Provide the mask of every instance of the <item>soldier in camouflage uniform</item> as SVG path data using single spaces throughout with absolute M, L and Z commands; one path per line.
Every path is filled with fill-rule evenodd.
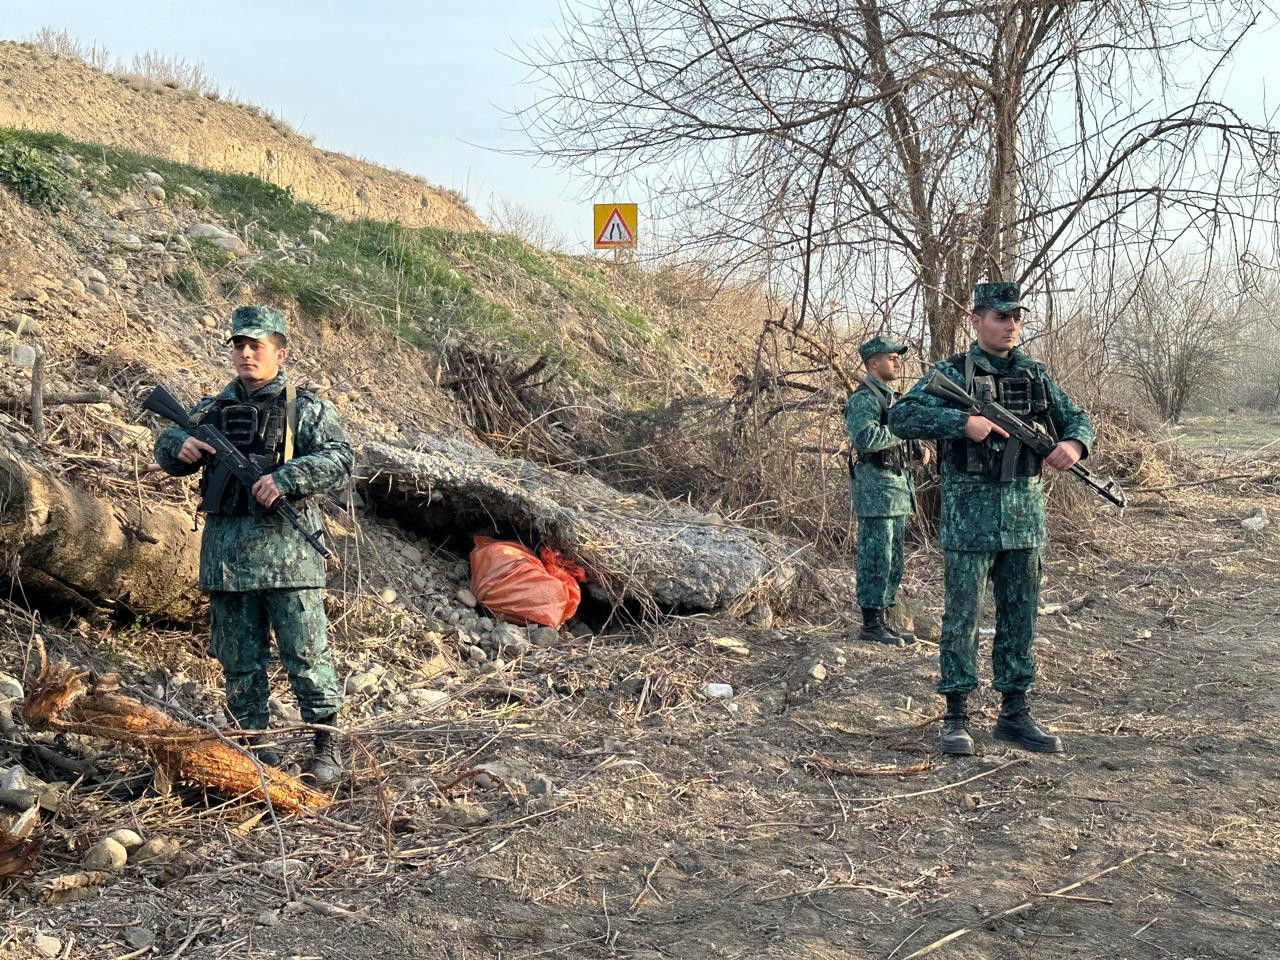
M 862 383 L 849 397 L 843 412 L 852 452 L 851 485 L 853 503 L 858 522 L 857 566 L 857 598 L 864 622 L 858 639 L 896 646 L 915 640 L 914 634 L 893 628 L 888 621 L 888 611 L 893 608 L 903 571 L 905 519 L 914 510 L 914 484 L 909 467 L 913 446 L 897 437 L 887 425 L 889 410 L 899 397 L 892 386 L 900 378 L 907 347 L 880 335 L 862 344 L 858 351 L 867 371 Z M 926 459 L 929 448 L 921 447 Z
M 192 420 L 213 423 L 248 456 L 268 471 L 250 490 L 205 456 L 214 450 L 177 427 L 164 431 L 155 441 L 155 459 L 170 475 L 187 476 L 203 468 L 200 510 L 206 513 L 200 556 L 199 587 L 210 596 L 212 651 L 224 669 L 229 713 L 244 729 L 264 730 L 269 723 L 267 669 L 272 631 L 305 722 L 335 726 L 342 697 L 328 645 L 324 600 L 325 560 L 281 517 L 266 510 L 282 495 L 295 503 L 308 530 L 323 525 L 313 496 L 343 483 L 350 475 L 355 461 L 333 406 L 310 392 L 295 389 L 280 364 L 288 354 L 284 314 L 270 307 L 252 306 L 234 310 L 228 343 L 237 376 L 217 396 L 203 398 L 191 412 Z M 329 783 L 342 774 L 338 744 L 329 731 L 317 731 L 308 773 L 316 782 Z M 259 757 L 278 766 L 280 755 L 258 738 Z
M 947 702 L 940 742 L 943 752 L 972 755 L 974 746 L 968 727 L 966 697 L 977 686 L 976 661 L 977 628 L 989 577 L 994 581 L 997 621 L 992 653 L 994 688 L 1003 694 L 1003 707 L 992 733 L 995 738 L 1038 752 L 1063 752 L 1063 741 L 1037 725 L 1030 716 L 1026 695 L 1034 679 L 1032 640 L 1039 595 L 1042 549 L 1046 541 L 1045 504 L 1041 473 L 1042 463 L 1064 471 L 1088 454 L 1095 432 L 1086 414 L 1048 377 L 1044 367 L 1017 348 L 1023 309 L 1017 284 L 985 283 L 977 285 L 970 320 L 977 338 L 968 351 L 938 363 L 934 368 L 982 399 L 992 398 L 1050 432 L 1059 442 L 1043 461 L 991 422 L 923 391 L 923 378 L 889 412 L 889 425 L 901 437 L 938 439 L 942 474 L 941 546 L 944 552 L 945 607 L 940 648 L 941 679 L 937 688 Z

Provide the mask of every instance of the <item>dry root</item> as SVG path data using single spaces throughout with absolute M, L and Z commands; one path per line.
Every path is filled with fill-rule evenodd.
M 199 784 L 231 796 L 263 797 L 263 783 L 271 803 L 276 808 L 290 813 L 326 805 L 328 797 L 269 767 L 261 768 L 243 751 L 209 733 L 187 725 L 131 696 L 118 692 L 118 678 L 109 674 L 86 685 L 87 674 L 62 662 L 43 668 L 25 701 L 24 718 L 33 730 L 56 729 L 105 738 L 147 749 L 172 780 Z

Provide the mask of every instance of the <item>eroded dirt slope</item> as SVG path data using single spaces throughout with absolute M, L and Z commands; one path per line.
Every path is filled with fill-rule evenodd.
M 254 109 L 233 102 L 215 101 L 181 90 L 147 84 L 97 71 L 78 61 L 57 57 L 23 44 L 0 41 L 0 126 L 59 133 L 75 139 L 97 142 L 220 171 L 249 174 L 292 189 L 295 195 L 335 214 L 460 230 L 485 229 L 482 223 L 457 195 L 412 176 L 320 148 Z

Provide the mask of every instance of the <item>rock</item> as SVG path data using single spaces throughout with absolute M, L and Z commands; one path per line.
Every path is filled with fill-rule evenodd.
M 485 616 L 487 617 L 480 617 L 476 623 L 476 628 L 482 632 L 492 632 L 496 626 L 495 622 L 492 618 Z
M 559 632 L 552 628 L 543 626 L 534 630 L 530 639 L 535 646 L 542 647 L 547 647 L 556 644 L 560 638 Z
M 347 695 L 374 695 L 380 687 L 380 680 L 378 675 L 371 671 L 366 671 L 348 677 L 345 682 L 344 688 Z
M 729 637 L 719 637 L 710 639 L 709 643 L 718 650 L 740 656 L 748 656 L 750 652 L 748 648 L 744 645 L 737 638 Z
M 387 587 L 380 591 L 379 596 L 380 600 L 385 604 L 390 605 L 396 602 L 398 595 L 395 589 Z
M 824 664 L 820 660 L 811 666 L 808 671 L 808 677 L 816 683 L 823 683 L 827 678 L 828 672 Z
M 23 291 L 17 295 L 19 299 L 37 304 L 44 304 L 49 300 L 49 296 L 45 290 L 40 288 L 32 288 Z
M 126 231 L 108 230 L 103 233 L 103 238 L 105 242 L 119 249 L 132 252 L 141 251 L 144 242 L 135 234 Z
M 113 276 L 124 276 L 128 271 L 128 263 L 122 257 L 109 257 L 105 264 Z
M 493 674 L 502 671 L 507 665 L 503 658 L 499 657 L 487 663 L 484 663 L 481 667 L 481 672 L 485 674 Z
M 12 347 L 11 358 L 11 362 L 15 365 L 21 367 L 31 367 L 35 364 L 36 354 L 34 347 L 26 344 L 16 344 Z
M 976 795 L 970 794 L 964 794 L 962 798 L 962 807 L 967 811 L 973 811 L 977 809 L 980 803 L 979 799 Z
M 202 223 L 192 223 L 185 231 L 186 235 L 193 239 L 202 239 L 209 240 L 231 238 L 236 234 L 214 224 Z
M 40 336 L 42 332 L 42 326 L 37 319 L 25 314 L 16 314 L 6 321 L 7 328 L 16 334 L 20 335 L 25 333 L 34 336 Z
M 455 595 L 457 600 L 465 606 L 469 608 L 475 608 L 477 604 L 477 600 L 474 594 L 468 588 L 460 588 Z
M 257 922 L 263 926 L 274 927 L 280 924 L 280 916 L 278 910 L 262 910 L 257 917 Z
M 77 277 L 87 285 L 93 282 L 102 283 L 106 283 L 107 277 L 99 270 L 92 267 L 85 267 L 78 272 Z
M 109 435 L 118 445 L 127 450 L 137 450 L 149 455 L 153 449 L 154 438 L 150 429 L 144 426 L 133 424 L 111 424 L 108 429 Z
M 156 937 L 154 932 L 144 927 L 130 927 L 125 930 L 123 935 L 127 945 L 134 950 L 141 950 L 153 945 Z
M 527 784 L 527 791 L 530 796 L 550 796 L 554 791 L 554 785 L 552 779 L 542 776 L 534 779 Z
M 978 632 L 978 638 L 985 640 L 993 640 L 996 632 L 994 627 L 979 627 Z
M 110 288 L 104 283 L 95 281 L 91 281 L 86 284 L 87 291 L 100 298 L 104 299 L 108 297 L 110 293 Z
M 760 601 L 749 612 L 746 617 L 747 621 L 758 628 L 766 630 L 772 627 L 774 620 L 774 615 L 771 605 L 764 601 Z
M 209 314 L 201 315 L 200 322 L 201 326 L 207 329 L 213 329 L 217 327 L 218 323 L 216 318 Z
M 489 811 L 482 805 L 467 801 L 454 801 L 440 807 L 438 815 L 441 822 L 448 825 L 461 828 L 469 828 L 481 825 L 487 822 L 490 817 Z
M 201 200 L 204 196 L 203 192 L 196 188 L 184 184 L 177 187 L 176 192 L 191 200 Z
M 313 243 L 322 244 L 329 244 L 329 238 L 319 230 L 313 227 L 308 230 L 308 236 L 312 241 Z
M 0 777 L 0 789 L 7 791 L 22 791 L 28 789 L 28 782 L 25 769 L 21 766 L 15 765 L 4 770 Z
M 467 579 L 470 574 L 470 564 L 466 561 L 459 561 L 454 563 L 452 570 L 453 579 L 462 580 Z
M 130 854 L 129 859 L 131 863 L 156 863 L 169 861 L 181 848 L 179 842 L 173 838 L 165 837 L 155 837 L 145 842 Z
M 144 195 L 146 199 L 156 204 L 163 204 L 166 200 L 166 193 L 162 186 L 154 185 L 149 185 L 144 191 Z
M 64 284 L 64 290 L 69 294 L 75 297 L 82 297 L 86 291 L 85 283 L 77 277 L 67 278 Z
M 622 584 L 633 599 L 688 611 L 724 609 L 750 597 L 754 601 L 784 599 L 798 583 L 803 562 L 799 545 L 770 533 L 733 524 L 709 525 L 700 522 L 703 515 L 689 507 L 618 490 L 587 474 L 573 474 L 524 460 L 508 458 L 461 435 L 416 433 L 409 447 L 370 442 L 364 445 L 365 466 L 412 499 L 420 496 L 424 509 L 438 493 L 437 510 L 465 504 L 474 512 L 504 517 L 536 529 L 572 559 L 580 560 L 593 572 L 586 589 L 611 600 L 621 599 Z
M 147 170 L 142 175 L 144 182 L 150 185 L 161 186 L 165 183 L 163 176 L 153 170 Z
M 444 691 L 432 689 L 415 689 L 408 692 L 408 696 L 421 707 L 430 709 L 446 703 L 449 699 L 449 695 Z
M 473 644 L 467 647 L 467 655 L 468 659 L 475 663 L 485 663 L 488 659 L 488 655 L 482 647 Z
M 88 849 L 83 856 L 82 863 L 87 869 L 117 872 L 123 868 L 129 859 L 128 850 L 118 842 L 108 837 L 100 840 Z
M 108 834 L 108 838 L 121 845 L 126 851 L 130 851 L 142 845 L 143 841 L 142 837 L 132 829 L 126 828 L 119 828 Z
M 710 682 L 704 685 L 703 691 L 707 698 L 729 700 L 734 696 L 734 689 L 731 684 L 723 683 Z
M 420 550 L 412 544 L 406 543 L 401 546 L 400 552 L 405 559 L 412 564 L 417 565 L 422 563 L 423 556 Z
M 284 860 L 276 859 L 265 861 L 260 865 L 261 872 L 265 875 L 277 879 L 283 879 L 287 877 L 292 879 L 304 876 L 309 872 L 307 863 L 299 859 L 288 858 Z
M 23 687 L 20 681 L 9 675 L 0 673 L 0 701 L 11 699 L 23 699 L 25 695 Z
M 57 957 L 61 954 L 63 947 L 62 941 L 58 938 L 47 934 L 38 934 L 34 940 L 34 946 L 37 953 L 45 957 Z
M 209 241 L 215 246 L 237 257 L 241 257 L 248 256 L 251 251 L 247 244 L 238 237 L 233 236 L 231 237 L 225 237 L 215 238 Z
M 1252 532 L 1259 532 L 1270 524 L 1270 519 L 1265 509 L 1260 506 L 1254 510 L 1252 514 L 1241 521 L 1242 526 Z

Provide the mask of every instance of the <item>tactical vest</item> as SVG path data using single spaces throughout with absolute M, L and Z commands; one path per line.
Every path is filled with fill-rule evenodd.
M 1041 426 L 1051 438 L 1057 439 L 1056 429 L 1049 414 L 1050 402 L 1047 385 L 1041 371 L 1037 368 L 1002 374 L 976 374 L 973 358 L 966 353 L 950 357 L 949 362 L 965 370 L 966 390 L 985 403 L 994 401 L 1029 423 Z M 1039 476 L 1043 459 L 1017 439 L 1000 437 L 993 433 L 981 443 L 962 438 L 951 441 L 951 461 L 954 468 L 962 472 L 986 476 L 993 481 L 1008 482 L 1017 477 Z
M 213 425 L 252 462 L 263 472 L 269 472 L 293 457 L 293 445 L 297 427 L 296 388 L 287 382 L 285 388 L 272 396 L 242 401 L 232 398 L 218 398 L 201 416 L 200 423 Z M 261 516 L 264 509 L 248 489 L 223 465 L 216 462 L 203 470 L 199 488 L 201 499 L 198 510 L 220 516 Z
M 851 447 L 851 468 L 857 462 L 866 462 L 885 469 L 904 469 L 910 457 L 910 449 L 907 441 L 902 441 L 895 446 L 868 453 L 859 453 Z M 879 423 L 882 427 L 888 424 L 889 401 L 879 389 L 864 382 L 856 390 L 870 392 L 880 405 L 880 416 Z

